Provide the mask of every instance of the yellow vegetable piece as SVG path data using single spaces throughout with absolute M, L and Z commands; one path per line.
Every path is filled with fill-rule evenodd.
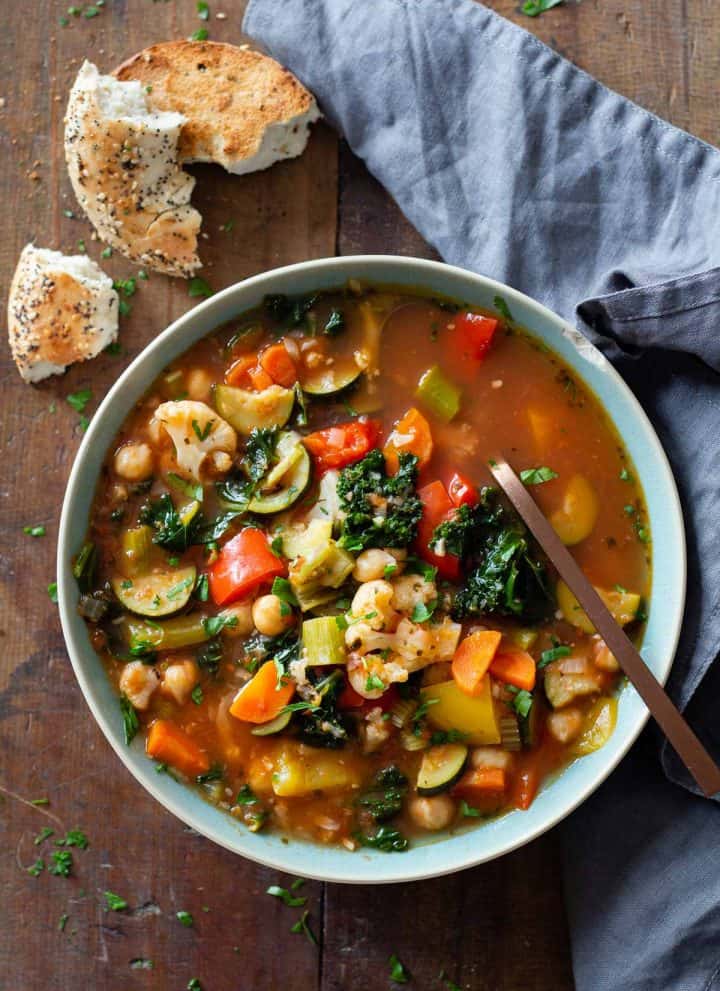
M 272 786 L 276 795 L 282 797 L 306 797 L 316 791 L 332 793 L 359 786 L 361 778 L 357 768 L 336 752 L 328 753 L 298 745 L 286 744 L 277 752 L 272 779 Z
M 586 716 L 584 727 L 581 734 L 572 746 L 572 753 L 577 756 L 583 756 L 600 749 L 608 741 L 614 730 L 617 720 L 617 699 L 610 697 L 601 697 L 592 706 Z
M 553 441 L 557 431 L 554 418 L 548 411 L 534 407 L 529 407 L 526 412 L 531 432 L 538 456 L 543 459 L 551 453 L 553 446 Z
M 501 738 L 499 721 L 491 691 L 490 676 L 486 675 L 484 679 L 481 694 L 474 696 L 467 695 L 457 685 L 454 680 L 428 686 L 423 689 L 423 696 L 427 701 L 437 700 L 428 707 L 427 714 L 428 721 L 437 728 L 448 731 L 453 729 L 463 733 L 465 742 L 479 745 L 499 743 Z
M 595 590 L 603 601 L 619 625 L 624 626 L 635 619 L 641 603 L 641 596 L 636 593 L 624 591 L 610 590 L 595 587 Z M 587 633 L 594 634 L 595 628 L 573 594 L 565 583 L 561 579 L 558 583 L 556 590 L 557 604 L 564 617 L 568 622 Z
M 585 477 L 579 474 L 571 477 L 566 486 L 561 507 L 549 515 L 549 521 L 564 544 L 570 546 L 577 544 L 588 537 L 595 525 L 599 509 L 598 499 L 593 487 Z

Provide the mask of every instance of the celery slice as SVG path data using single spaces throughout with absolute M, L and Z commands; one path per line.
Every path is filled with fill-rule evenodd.
M 152 546 L 152 530 L 147 524 L 136 527 L 127 529 L 123 531 L 121 539 L 122 553 L 124 561 L 123 570 L 131 576 L 138 574 L 147 568 L 149 556 Z
M 460 409 L 461 390 L 448 379 L 436 364 L 423 373 L 418 385 L 415 394 L 437 417 L 445 422 L 450 422 L 456 415 Z
M 302 630 L 302 641 L 308 666 L 343 665 L 346 661 L 346 652 L 343 634 L 333 616 L 323 616 L 303 621 Z

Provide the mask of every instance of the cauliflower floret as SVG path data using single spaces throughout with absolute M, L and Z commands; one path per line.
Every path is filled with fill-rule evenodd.
M 379 654 L 370 654 L 364 655 L 354 652 L 348 655 L 347 666 L 348 680 L 355 691 L 365 699 L 377 699 L 386 691 L 390 684 L 408 681 L 408 671 L 391 657 L 386 660 Z
M 184 704 L 193 689 L 199 681 L 199 668 L 195 661 L 189 658 L 170 664 L 164 673 L 160 690 L 163 694 L 172 698 L 180 705 Z
M 373 708 L 366 714 L 364 723 L 360 726 L 359 730 L 363 746 L 363 753 L 368 754 L 375 752 L 383 746 L 390 737 L 394 727 L 390 721 L 383 718 L 383 711 L 379 706 Z
M 348 649 L 363 654 L 373 651 L 388 650 L 394 646 L 394 635 L 373 629 L 369 622 L 355 622 L 345 630 L 345 641 Z
M 351 613 L 350 620 L 362 618 L 375 630 L 386 630 L 392 628 L 398 618 L 392 604 L 394 590 L 392 585 L 388 582 L 383 580 L 374 580 L 362 584 L 356 592 L 351 605 Z
M 416 605 L 422 604 L 426 605 L 439 596 L 434 582 L 428 581 L 419 574 L 409 574 L 400 577 L 392 582 L 393 595 L 392 604 L 398 610 L 407 614 L 411 614 Z
M 165 402 L 158 407 L 154 414 L 154 420 L 161 423 L 173 441 L 177 465 L 196 480 L 200 480 L 200 471 L 206 459 L 210 458 L 214 470 L 221 473 L 230 469 L 237 446 L 237 436 L 235 430 L 205 403 L 191 400 Z
M 396 652 L 402 657 L 402 662 L 408 671 L 418 670 L 438 661 L 447 661 L 452 659 L 461 633 L 461 626 L 448 618 L 436 625 L 416 624 L 405 617 L 398 625 L 394 638 Z
M 159 680 L 157 673 L 154 668 L 139 661 L 133 661 L 124 666 L 120 677 L 119 684 L 120 691 L 126 696 L 135 709 L 143 711 L 148 707 L 151 697 L 158 686 Z

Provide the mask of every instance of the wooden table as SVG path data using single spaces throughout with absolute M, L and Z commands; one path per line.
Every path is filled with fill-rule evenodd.
M 205 990 L 258 989 L 349 991 L 389 987 L 389 956 L 396 952 L 412 973 L 414 989 L 441 989 L 443 969 L 458 986 L 479 991 L 567 991 L 572 983 L 556 833 L 498 861 L 453 877 L 405 886 L 355 887 L 307 883 L 303 889 L 320 948 L 289 929 L 299 914 L 264 893 L 269 884 L 289 880 L 232 855 L 185 828 L 142 791 L 113 754 L 89 714 L 70 667 L 47 584 L 53 581 L 57 520 L 68 471 L 81 437 L 78 415 L 65 400 L 68 394 L 89 386 L 94 392 L 90 412 L 122 369 L 160 329 L 192 305 L 185 282 L 153 275 L 139 284 L 121 332 L 124 355 L 102 357 L 34 388 L 23 385 L 3 347 L 0 396 L 2 435 L 0 623 L 0 987 L 13 991 L 88 989 L 182 989 L 196 976 Z M 63 114 L 69 87 L 83 58 L 90 57 L 106 70 L 149 43 L 188 35 L 201 26 L 193 1 L 108 0 L 95 17 L 72 16 L 61 26 L 66 2 L 4 3 L 0 40 L 0 132 L 5 233 L 0 248 L 3 304 L 19 251 L 27 241 L 73 253 L 81 240 L 95 259 L 101 253 L 71 194 L 62 153 Z M 203 274 L 215 289 L 262 270 L 312 257 L 373 251 L 428 256 L 434 255 L 360 163 L 326 126 L 318 126 L 303 158 L 248 177 L 232 178 L 216 168 L 198 168 L 194 201 L 204 215 Z M 712 143 L 720 139 L 714 90 L 720 71 L 720 7 L 712 0 L 572 0 L 533 21 L 519 13 L 513 0 L 498 0 L 493 5 L 617 90 Z M 50 857 L 52 841 L 36 846 L 33 838 L 46 826 L 59 832 L 80 825 L 90 838 L 88 850 L 76 850 L 74 877 L 30 876 L 25 869 L 39 856 Z M 211 0 L 210 38 L 238 42 L 243 0 Z M 105 889 L 126 897 L 130 910 L 109 913 L 104 906 Z M 117 255 L 103 264 L 115 278 L 129 277 L 133 267 Z M 179 909 L 192 912 L 195 927 L 185 928 L 174 916 Z M 43 523 L 45 538 L 25 536 L 22 526 Z

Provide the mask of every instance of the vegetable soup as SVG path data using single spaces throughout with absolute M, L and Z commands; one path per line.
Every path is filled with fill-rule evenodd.
M 454 829 L 513 808 L 527 809 L 547 776 L 603 745 L 615 728 L 619 666 L 508 503 L 493 486 L 487 463 L 501 449 L 621 624 L 640 637 L 650 580 L 649 533 L 641 491 L 620 440 L 594 396 L 558 357 L 518 326 L 500 296 L 494 312 L 410 291 L 350 283 L 346 289 L 299 298 L 275 295 L 198 343 L 166 369 L 128 417 L 103 467 L 86 542 L 73 564 L 92 641 L 117 689 L 128 744 L 139 733 L 158 769 L 188 782 L 253 831 L 265 829 L 346 847 L 401 851 L 418 835 Z

